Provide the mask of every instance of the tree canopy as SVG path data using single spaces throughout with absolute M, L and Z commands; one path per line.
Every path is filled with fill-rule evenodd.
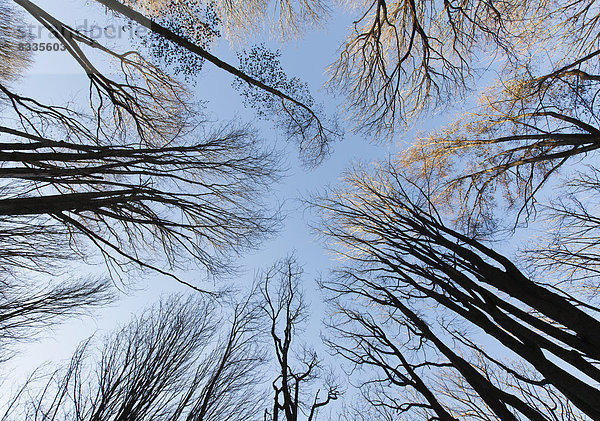
M 114 332 L 83 341 L 69 362 L 46 374 L 34 373 L 5 407 L 4 419 L 147 420 L 315 420 L 325 418 L 345 420 L 600 420 L 600 306 L 597 299 L 600 268 L 599 170 L 600 6 L 596 1 L 372 0 L 337 3 L 320 0 L 96 0 L 84 2 L 90 11 L 126 26 L 146 29 L 132 46 L 98 40 L 31 0 L 0 1 L 0 297 L 0 360 L 5 368 L 17 350 L 58 323 L 119 301 L 114 285 L 135 285 L 133 273 L 155 273 L 181 282 L 191 293 L 165 297 Z M 285 157 L 271 139 L 281 136 L 299 148 L 298 171 L 311 171 L 339 152 L 332 147 L 348 133 L 394 150 L 385 160 L 349 164 L 342 180 L 304 199 L 316 235 L 335 258 L 327 268 L 310 261 L 311 273 L 321 273 L 314 289 L 301 264 L 303 251 L 314 257 L 321 251 L 298 250 L 275 262 L 261 262 L 251 282 L 236 268 L 242 254 L 276 235 L 284 216 L 272 194 L 282 179 Z M 85 97 L 59 104 L 24 92 L 27 70 L 36 60 L 22 45 L 34 41 L 17 27 L 25 18 L 36 22 L 55 38 L 89 84 Z M 349 22 L 336 54 L 329 58 L 322 94 L 285 63 L 293 42 L 334 24 L 339 19 Z M 199 76 L 209 67 L 221 73 L 220 83 L 235 90 L 255 119 L 271 121 L 275 131 L 257 130 L 249 121 L 211 122 L 211 102 L 204 103 Z M 206 288 L 207 276 L 230 283 Z M 90 274 L 73 274 L 85 262 Z M 295 57 L 313 66 L 312 57 Z M 202 271 L 188 273 L 190 262 Z M 316 324 L 322 306 L 324 323 Z

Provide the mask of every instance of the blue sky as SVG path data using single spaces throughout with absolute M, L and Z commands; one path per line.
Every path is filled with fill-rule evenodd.
M 345 139 L 334 146 L 332 155 L 316 169 L 309 170 L 300 165 L 295 145 L 287 144 L 270 122 L 257 121 L 252 110 L 245 109 L 236 91 L 231 87 L 232 77 L 206 63 L 193 88 L 197 100 L 208 101 L 206 110 L 211 119 L 222 121 L 234 119 L 243 122 L 253 122 L 266 142 L 285 149 L 289 171 L 274 190 L 287 215 L 279 234 L 242 258 L 244 272 L 234 281 L 243 286 L 250 285 L 257 270 L 264 268 L 293 251 L 305 268 L 304 287 L 311 303 L 314 317 L 310 324 L 307 338 L 318 342 L 320 326 L 318 322 L 324 310 L 314 281 L 319 275 L 326 276 L 332 264 L 331 257 L 317 241 L 307 224 L 311 222 L 310 214 L 303 211 L 299 198 L 308 196 L 338 182 L 344 170 L 357 162 L 368 163 L 391 156 L 410 140 L 415 130 L 427 130 L 435 128 L 440 119 L 425 120 L 403 137 L 404 141 L 374 144 L 351 132 L 351 125 L 347 123 Z M 135 282 L 137 291 L 128 291 L 115 305 L 94 312 L 93 317 L 86 317 L 57 326 L 37 343 L 21 346 L 22 352 L 7 364 L 14 368 L 9 383 L 19 380 L 36 367 L 46 362 L 50 368 L 58 361 L 69 357 L 79 342 L 95 333 L 112 329 L 128 321 L 131 314 L 155 302 L 161 295 L 173 292 L 187 292 L 186 288 L 165 277 L 149 274 Z M 351 15 L 335 14 L 325 28 L 311 31 L 302 39 L 282 43 L 258 36 L 256 42 L 266 42 L 269 47 L 282 49 L 281 61 L 289 76 L 298 76 L 310 85 L 316 100 L 325 104 L 327 111 L 333 113 L 340 105 L 343 98 L 330 96 L 322 87 L 326 79 L 325 68 L 335 59 L 337 49 L 351 22 Z M 39 52 L 34 64 L 20 83 L 21 92 L 57 103 L 74 97 L 81 97 L 87 90 L 87 78 L 67 54 L 56 52 Z M 111 22 L 92 1 L 76 0 L 36 0 L 37 4 L 72 26 L 97 24 L 101 26 Z M 226 40 L 220 39 L 212 52 L 230 62 L 236 63 L 235 54 Z M 185 279 L 193 279 L 202 275 L 188 272 Z M 43 30 L 41 40 L 53 42 Z M 115 42 L 101 37 L 99 41 Z M 97 270 L 84 267 L 82 271 Z
M 321 306 L 314 279 L 320 274 L 326 275 L 330 262 L 330 257 L 317 241 L 308 227 L 309 215 L 303 212 L 299 199 L 336 182 L 351 162 L 370 161 L 388 156 L 395 149 L 393 144 L 374 145 L 348 133 L 342 143 L 335 144 L 332 156 L 316 169 L 308 170 L 300 165 L 295 145 L 287 144 L 271 123 L 256 121 L 253 110 L 245 109 L 237 92 L 231 87 L 232 77 L 206 63 L 192 88 L 198 100 L 207 101 L 206 111 L 211 120 L 253 122 L 266 144 L 275 144 L 285 150 L 285 157 L 289 170 L 279 184 L 274 187 L 278 199 L 287 215 L 279 235 L 242 257 L 243 271 L 235 282 L 241 285 L 250 285 L 257 270 L 264 268 L 293 251 L 304 266 L 307 295 L 314 307 L 315 318 L 318 322 Z M 19 354 L 6 365 L 13 367 L 9 383 L 17 382 L 39 365 L 53 366 L 58 361 L 69 357 L 79 342 L 93 334 L 112 329 L 128 321 L 131 315 L 156 301 L 161 295 L 176 292 L 191 292 L 174 281 L 160 276 L 149 274 L 143 278 L 135 280 L 136 291 L 127 291 L 115 305 L 94 312 L 93 317 L 86 317 L 57 326 L 37 343 L 23 345 Z M 323 102 L 330 112 L 334 111 L 341 98 L 332 98 L 321 88 L 326 78 L 325 69 L 332 59 L 349 21 L 338 17 L 325 28 L 307 34 L 306 39 L 282 43 L 265 38 L 256 41 L 266 41 L 268 46 L 282 49 L 282 64 L 290 76 L 298 76 L 309 84 L 317 101 Z M 88 87 L 87 78 L 67 53 L 53 52 L 37 52 L 34 63 L 18 86 L 20 92 L 58 104 L 70 99 L 84 97 Z M 101 7 L 82 0 L 39 0 L 35 3 L 72 26 L 101 26 L 115 22 L 103 15 Z M 219 39 L 212 52 L 235 64 L 235 55 L 226 39 Z M 36 24 L 34 32 L 37 42 L 54 42 L 43 28 L 39 39 Z M 311 323 L 310 336 L 317 342 L 319 330 L 318 323 Z M 82 267 L 80 272 L 99 271 L 103 268 Z M 202 274 L 186 273 L 185 279 L 201 278 Z M 107 42 L 110 46 L 114 41 L 100 37 L 99 41 Z M 127 47 L 127 37 L 123 37 L 121 46 Z
M 255 273 L 294 251 L 300 263 L 304 265 L 304 288 L 311 304 L 312 318 L 302 339 L 318 344 L 321 326 L 318 322 L 323 315 L 324 306 L 314 280 L 320 276 L 327 276 L 329 269 L 336 263 L 317 240 L 308 225 L 313 221 L 310 213 L 304 211 L 300 198 L 309 196 L 339 182 L 344 170 L 359 162 L 367 164 L 389 157 L 410 143 L 416 132 L 433 130 L 445 122 L 453 120 L 465 107 L 444 112 L 441 117 L 421 119 L 403 135 L 398 136 L 394 142 L 374 144 L 363 137 L 352 133 L 350 123 L 342 122 L 346 130 L 345 139 L 333 146 L 333 154 L 316 169 L 307 169 L 301 166 L 297 156 L 296 146 L 288 143 L 270 122 L 256 120 L 253 110 L 245 109 L 237 92 L 231 87 L 232 77 L 207 62 L 192 88 L 197 100 L 206 102 L 206 113 L 210 120 L 225 122 L 233 120 L 243 123 L 251 122 L 267 144 L 276 145 L 285 151 L 285 157 L 289 170 L 280 183 L 272 188 L 278 203 L 282 203 L 285 219 L 278 235 L 258 246 L 257 250 L 246 253 L 240 260 L 243 269 L 239 275 L 228 281 L 243 289 L 252 283 Z M 131 315 L 157 301 L 161 295 L 191 291 L 171 279 L 151 274 L 132 281 L 134 288 L 130 289 L 114 305 L 94 312 L 92 317 L 85 317 L 57 326 L 37 343 L 23 345 L 19 354 L 6 365 L 12 367 L 12 375 L 7 377 L 3 390 L 22 381 L 32 370 L 41 365 L 52 369 L 62 360 L 69 358 L 79 342 L 94 334 L 111 330 L 129 321 Z M 329 114 L 335 113 L 342 105 L 343 98 L 331 95 L 322 87 L 327 78 L 324 70 L 335 58 L 337 49 L 352 22 L 352 14 L 340 14 L 336 12 L 324 28 L 308 31 L 303 39 L 280 43 L 264 34 L 249 42 L 247 46 L 264 41 L 268 47 L 282 50 L 281 62 L 290 77 L 298 76 L 309 85 L 317 102 L 323 103 Z M 19 84 L 19 92 L 57 104 L 73 98 L 80 100 L 85 97 L 88 87 L 87 78 L 69 56 L 58 52 L 39 52 L 34 64 Z M 37 4 L 73 27 L 84 26 L 98 28 L 118 22 L 104 14 L 101 8 L 92 0 L 34 0 Z M 237 64 L 234 51 L 225 39 L 220 39 L 211 52 L 233 64 Z M 510 242 L 497 243 L 494 247 L 509 254 L 526 240 L 526 236 L 514 236 Z M 100 35 L 97 40 L 125 49 L 134 47 L 126 37 L 116 41 Z M 202 272 L 190 272 L 180 275 L 186 280 L 202 282 Z M 101 266 L 91 268 L 83 265 L 75 269 L 83 273 L 103 271 Z M 34 42 L 54 42 L 43 29 L 41 37 Z M 101 61 L 97 64 L 103 69 L 104 65 Z

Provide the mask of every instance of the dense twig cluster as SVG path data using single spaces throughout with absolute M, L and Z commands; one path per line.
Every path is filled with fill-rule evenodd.
M 492 62 L 501 80 L 482 95 L 479 107 L 450 126 L 417 140 L 407 151 L 370 171 L 357 166 L 348 172 L 343 184 L 310 202 L 322 217 L 319 233 L 344 262 L 320 283 L 331 309 L 326 342 L 333 354 L 349 364 L 348 380 L 358 380 L 358 394 L 348 396 L 340 420 L 600 420 L 600 309 L 593 304 L 599 269 L 598 167 L 592 160 L 600 144 L 599 106 L 600 6 L 592 0 L 553 2 L 369 0 L 349 4 L 359 13 L 331 71 L 330 87 L 343 91 L 358 129 L 377 137 L 389 137 L 423 113 L 465 98 L 482 65 Z M 0 352 L 9 359 L 13 345 L 52 323 L 115 299 L 107 281 L 87 277 L 61 284 L 22 281 L 34 273 L 59 277 L 73 260 L 101 255 L 111 274 L 121 277 L 131 266 L 152 269 L 202 291 L 173 273 L 191 259 L 212 275 L 229 271 L 229 258 L 273 232 L 278 212 L 269 212 L 261 198 L 278 175 L 278 154 L 261 146 L 248 126 L 208 127 L 186 88 L 169 71 L 192 77 L 208 62 L 235 77 L 245 102 L 298 142 L 305 163 L 319 164 L 341 131 L 325 121 L 305 83 L 283 71 L 277 53 L 260 46 L 238 52 L 238 69 L 208 51 L 221 30 L 236 43 L 270 19 L 282 39 L 324 21 L 330 8 L 324 0 L 264 1 L 96 0 L 108 10 L 150 31 L 145 52 L 120 53 L 68 26 L 29 0 L 13 0 L 52 34 L 89 78 L 88 112 L 68 105 L 54 105 L 20 94 L 13 83 L 30 59 L 17 49 L 13 9 L 0 4 L 0 55 L 10 65 L 0 64 L 0 270 Z M 247 300 L 211 301 L 208 296 L 167 298 L 95 347 L 93 339 L 83 343 L 68 364 L 41 383 L 32 379 L 11 402 L 3 419 L 150 420 L 315 420 L 321 410 L 335 408 L 342 390 L 314 349 L 298 339 L 311 314 L 301 286 L 302 269 L 291 256 L 260 273 Z M 508 238 L 529 223 L 543 232 L 513 258 L 495 234 L 509 221 Z M 94 64 L 97 56 L 109 61 L 120 70 L 110 77 Z M 564 183 L 555 179 L 580 161 L 588 163 Z M 565 194 L 561 198 L 546 199 L 547 186 Z
M 351 175 L 343 189 L 333 192 L 315 205 L 325 214 L 324 235 L 339 246 L 338 250 L 353 263 L 324 285 L 337 298 L 336 315 L 331 327 L 348 343 L 331 342 L 334 349 L 358 365 L 373 365 L 386 373 L 380 381 L 385 397 L 391 385 L 414 389 L 421 399 L 386 402 L 402 412 L 422 407 L 441 419 L 461 418 L 460 411 L 450 402 L 440 400 L 435 380 L 444 370 L 459 375 L 480 403 L 501 419 L 548 419 L 569 414 L 547 412 L 551 403 L 526 399 L 513 391 L 507 392 L 486 370 L 498 371 L 536 388 L 535 394 L 554 396 L 556 390 L 582 412 L 593 418 L 598 416 L 598 390 L 581 376 L 600 381 L 597 367 L 599 344 L 594 333 L 600 326 L 597 316 L 599 310 L 560 290 L 555 290 L 526 276 L 507 258 L 478 241 L 446 225 L 429 198 L 434 192 L 423 190 L 403 177 L 392 166 L 380 167 L 376 176 L 357 170 Z M 524 363 L 528 374 L 521 373 L 510 360 L 497 355 L 470 338 L 484 334 Z M 368 310 L 372 305 L 384 312 L 380 316 Z M 352 304 L 356 299 L 364 304 L 358 307 Z M 480 363 L 476 364 L 469 360 L 476 357 Z
M 166 419 L 173 420 L 199 420 L 250 419 L 261 411 L 261 396 L 257 386 L 261 384 L 260 369 L 264 361 L 263 354 L 253 339 L 256 334 L 256 312 L 246 304 L 236 306 L 232 312 L 228 330 L 218 318 L 219 308 L 208 300 L 174 296 L 163 300 L 127 325 L 101 341 L 97 352 L 93 341 L 84 341 L 65 368 L 57 371 L 37 393 L 32 393 L 38 386 L 33 380 L 16 397 L 3 419 L 16 419 L 43 420 L 58 416 L 75 420 L 118 420 L 125 419 L 148 420 Z

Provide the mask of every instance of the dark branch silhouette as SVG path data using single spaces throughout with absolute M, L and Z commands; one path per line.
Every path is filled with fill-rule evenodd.
M 313 421 L 317 419 L 318 410 L 338 398 L 340 392 L 332 380 L 329 379 L 325 396 L 320 397 L 321 389 L 317 390 L 313 397 L 305 398 L 310 389 L 309 385 L 322 375 L 321 364 L 315 351 L 305 347 L 301 350 L 300 357 L 295 358 L 297 338 L 301 328 L 308 316 L 308 309 L 299 284 L 302 270 L 293 256 L 278 261 L 259 277 L 259 291 L 262 296 L 261 305 L 270 329 L 270 335 L 274 346 L 278 375 L 272 384 L 274 392 L 272 411 L 265 411 L 265 418 L 274 421 L 280 420 L 280 413 L 286 421 L 298 421 L 303 413 L 307 421 Z
M 112 302 L 115 298 L 110 281 L 89 279 L 73 281 L 62 281 L 59 285 L 31 281 L 27 282 L 19 281 L 6 272 L 0 280 L 0 363 L 13 356 L 20 344 L 33 340 L 60 322 L 72 317 L 86 314 L 94 307 L 106 305 Z
M 264 402 L 259 386 L 263 381 L 260 368 L 263 363 L 263 356 L 256 340 L 256 313 L 247 303 L 236 306 L 231 313 L 229 322 L 224 324 L 220 316 L 225 316 L 216 305 L 205 299 L 173 296 L 163 300 L 121 329 L 103 339 L 98 353 L 91 340 L 84 342 L 74 354 L 69 365 L 53 374 L 48 382 L 37 390 L 35 382 L 26 386 L 30 392 L 18 394 L 3 419 L 23 418 L 33 420 L 47 419 L 58 416 L 78 420 L 180 420 L 215 421 L 227 419 L 251 419 L 258 416 Z
M 325 156 L 332 137 L 339 137 L 338 133 L 324 127 L 319 117 L 309 104 L 295 98 L 293 93 L 289 94 L 275 86 L 265 83 L 262 75 L 257 75 L 245 72 L 220 59 L 209 52 L 204 48 L 194 43 L 143 15 L 124 4 L 114 0 L 95 0 L 108 8 L 134 21 L 140 25 L 195 54 L 246 83 L 279 99 L 281 105 L 276 112 L 282 113 L 288 116 L 288 120 L 286 132 L 291 138 L 297 138 L 302 152 L 308 151 L 306 158 L 315 162 L 319 162 Z M 27 0 L 14 0 L 20 2 L 24 2 Z
M 342 246 L 335 248 L 354 264 L 339 271 L 339 277 L 324 285 L 340 297 L 363 299 L 365 304 L 387 309 L 391 325 L 407 332 L 407 341 L 416 340 L 416 349 L 422 349 L 424 343 L 436 351 L 434 363 L 450 364 L 495 414 L 502 419 L 516 419 L 513 410 L 529 419 L 545 419 L 544 411 L 494 385 L 463 357 L 448 345 L 448 339 L 467 326 L 494 340 L 538 372 L 544 383 L 554 388 L 582 412 L 593 418 L 600 414 L 598 389 L 574 372 L 579 372 L 596 381 L 600 381 L 600 372 L 596 365 L 600 357 L 600 344 L 597 340 L 600 327 L 596 309 L 586 306 L 569 296 L 530 279 L 512 261 L 480 242 L 449 227 L 437 212 L 427 193 L 411 183 L 390 165 L 380 167 L 377 175 L 373 176 L 358 170 L 349 176 L 344 190 L 334 191 L 315 205 L 325 217 L 323 235 Z M 355 318 L 372 331 L 378 327 L 377 322 L 369 323 L 369 319 L 350 312 L 347 318 Z M 416 377 L 406 374 L 408 385 L 418 390 Z M 427 308 L 439 309 L 425 319 L 421 313 Z M 429 398 L 427 405 L 441 417 L 435 403 Z M 410 346 L 398 346 L 398 351 L 403 354 Z M 390 352 L 390 345 L 384 342 L 383 353 Z M 381 334 L 377 333 L 376 339 L 381 343 Z M 428 359 L 424 364 L 432 366 Z

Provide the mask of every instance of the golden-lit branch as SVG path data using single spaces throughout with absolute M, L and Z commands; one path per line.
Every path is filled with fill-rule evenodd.
M 355 21 L 353 30 L 342 46 L 340 57 L 330 68 L 331 74 L 330 86 L 341 89 L 347 93 L 351 116 L 357 120 L 358 128 L 385 137 L 391 136 L 397 128 L 407 125 L 423 111 L 453 101 L 465 92 L 475 65 L 474 56 L 487 42 L 506 49 L 508 43 L 506 26 L 510 24 L 522 6 L 510 7 L 503 2 L 469 1 L 460 3 L 404 0 L 391 2 L 383 0 L 367 1 L 363 8 L 358 8 L 359 18 Z
M 537 51 L 551 60 L 550 65 L 563 65 L 598 50 L 598 24 L 600 9 L 593 0 L 582 0 L 565 4 L 549 1 L 531 2 L 519 1 L 515 2 L 478 0 L 456 1 L 371 0 L 364 2 L 347 2 L 348 7 L 357 13 L 353 28 L 340 47 L 340 56 L 330 67 L 330 86 L 346 93 L 349 108 L 348 113 L 356 122 L 358 129 L 379 137 L 390 138 L 397 129 L 412 125 L 425 112 L 439 109 L 463 99 L 466 93 L 471 92 L 479 72 L 493 63 L 496 68 L 510 71 L 528 63 L 530 52 Z
M 476 232 L 489 223 L 491 209 L 500 201 L 500 192 L 509 208 L 515 208 L 518 212 L 517 221 L 522 212 L 527 217 L 533 212 L 536 194 L 550 177 L 568 162 L 595 152 L 600 146 L 600 125 L 596 98 L 599 86 L 592 76 L 582 77 L 581 73 L 568 66 L 561 73 L 539 77 L 528 74 L 504 84 L 484 97 L 481 109 L 441 131 L 422 139 L 400 157 L 402 165 L 419 178 L 445 177 L 446 188 L 437 200 L 439 204 L 446 202 L 459 209 L 458 215 L 464 224 Z

